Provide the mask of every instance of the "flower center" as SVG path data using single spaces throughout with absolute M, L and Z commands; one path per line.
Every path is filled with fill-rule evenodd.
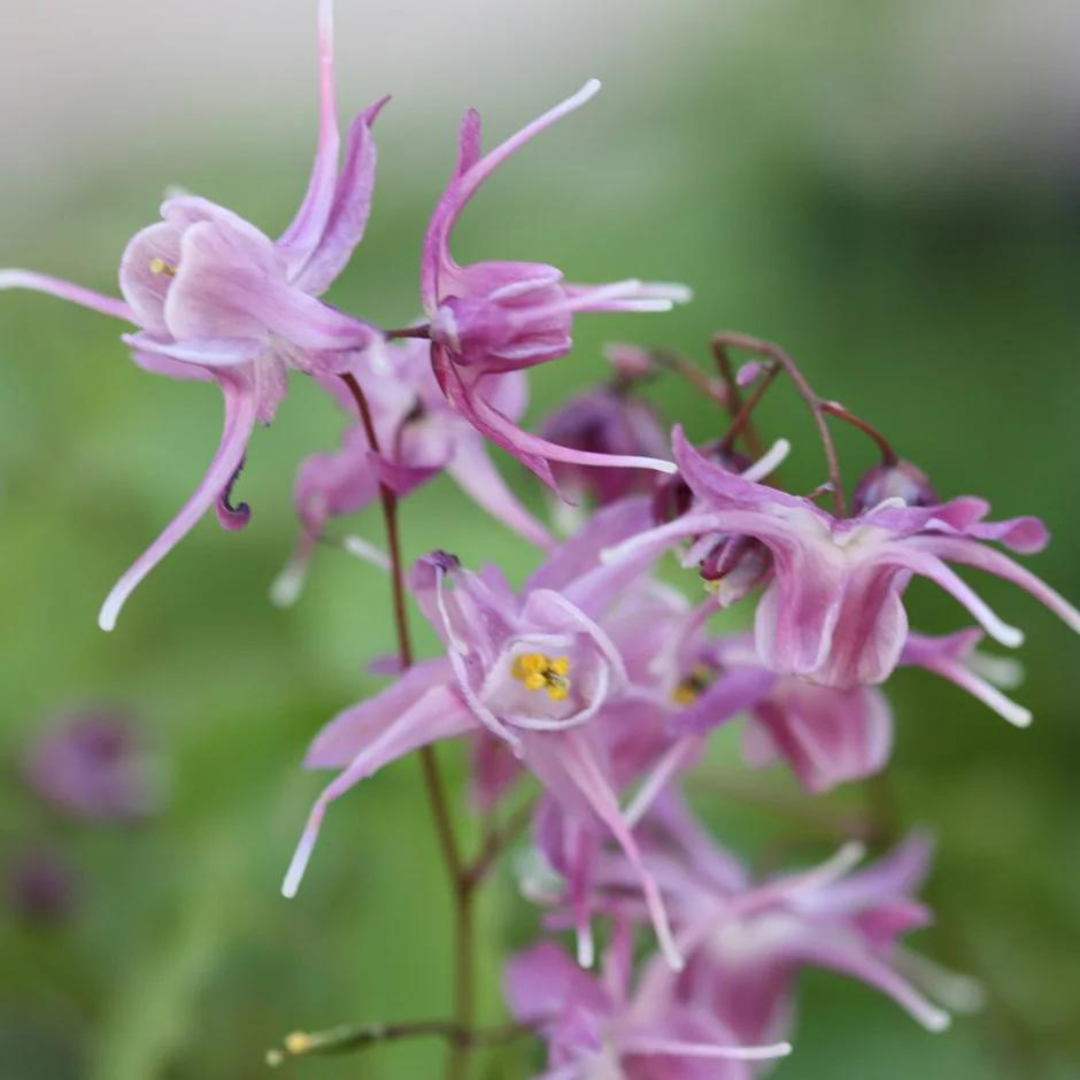
M 151 273 L 158 275 L 163 274 L 171 278 L 176 276 L 177 268 L 161 257 L 155 257 L 150 261 L 149 266 Z
M 715 674 L 706 664 L 697 664 L 691 673 L 677 684 L 672 693 L 672 698 L 675 703 L 682 706 L 688 706 L 694 703 L 711 684 Z
M 569 658 L 565 656 L 554 658 L 542 653 L 526 653 L 518 656 L 514 659 L 511 670 L 513 677 L 523 683 L 527 689 L 535 691 L 545 689 L 552 701 L 561 701 L 567 698 L 571 685 L 567 675 L 570 665 Z

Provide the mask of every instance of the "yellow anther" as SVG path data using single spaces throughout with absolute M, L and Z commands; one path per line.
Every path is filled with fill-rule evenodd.
M 296 1031 L 287 1035 L 284 1041 L 284 1045 L 289 1054 L 294 1055 L 301 1055 L 306 1053 L 312 1048 L 312 1038 L 308 1033 L 301 1031 Z
M 164 259 L 160 257 L 155 257 L 150 262 L 149 267 L 152 274 L 159 275 L 164 274 L 170 277 L 175 277 L 177 271 L 175 267 Z
M 512 675 L 532 691 L 545 689 L 552 701 L 563 701 L 569 694 L 571 683 L 567 676 L 570 668 L 569 657 L 552 658 L 542 653 L 525 653 L 515 658 L 512 665 Z
M 688 706 L 694 703 L 712 682 L 715 672 L 705 664 L 698 664 L 689 675 L 678 683 L 672 693 L 673 702 L 682 706 Z

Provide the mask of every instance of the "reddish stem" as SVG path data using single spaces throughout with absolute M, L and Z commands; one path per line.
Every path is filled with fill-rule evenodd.
M 419 752 L 425 784 L 442 855 L 452 887 L 455 911 L 454 1010 L 455 1022 L 462 1031 L 472 1031 L 474 1013 L 473 912 L 472 897 L 473 887 L 465 868 L 454 833 L 450 808 L 436 753 L 432 746 L 423 746 Z M 401 552 L 397 496 L 386 484 L 380 484 L 380 498 L 385 522 L 390 559 L 394 616 L 402 667 L 407 668 L 414 662 L 405 599 L 403 558 Z M 369 404 L 359 382 L 352 373 L 340 375 L 355 401 L 365 435 L 372 453 L 380 453 L 380 443 Z M 454 1080 L 461 1080 L 467 1075 L 469 1042 L 463 1039 L 453 1041 L 447 1075 Z
M 712 346 L 717 356 L 725 355 L 728 347 L 740 348 L 771 360 L 778 365 L 787 373 L 799 394 L 810 410 L 824 450 L 832 492 L 836 517 L 846 517 L 846 504 L 837 450 L 826 420 L 825 402 L 814 391 L 794 360 L 778 345 L 745 334 L 722 332 L 713 336 Z
M 866 421 L 849 411 L 837 402 L 829 401 L 820 403 L 823 411 L 855 427 L 873 440 L 881 453 L 884 465 L 894 468 L 899 462 L 899 458 L 892 446 L 883 434 Z

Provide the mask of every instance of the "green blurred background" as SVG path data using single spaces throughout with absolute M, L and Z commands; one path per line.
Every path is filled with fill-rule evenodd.
M 418 249 L 427 213 L 449 169 L 459 111 L 481 106 L 492 142 L 598 73 L 606 94 L 505 168 L 462 224 L 458 256 L 544 259 L 584 281 L 636 276 L 689 281 L 697 302 L 672 315 L 581 319 L 574 355 L 535 374 L 532 418 L 606 373 L 599 349 L 608 339 L 667 345 L 701 358 L 712 329 L 736 328 L 784 343 L 821 389 L 874 421 L 948 493 L 984 493 L 1000 514 L 1039 513 L 1058 539 L 1032 566 L 1069 596 L 1079 597 L 1077 463 L 1080 227 L 1080 26 L 1070 5 L 1010 1 L 638 3 L 523 6 L 339 5 L 343 112 L 393 89 L 399 96 L 378 127 L 382 163 L 370 235 L 330 298 L 387 326 L 415 316 Z M 255 508 L 250 528 L 232 536 L 206 520 L 137 593 L 111 637 L 93 621 L 106 589 L 194 488 L 219 433 L 218 391 L 152 377 L 132 366 L 109 321 L 42 297 L 0 295 L 0 758 L 0 860 L 34 840 L 57 846 L 78 870 L 78 909 L 63 925 L 36 928 L 0 911 L 0 1075 L 25 1080 L 262 1077 L 264 1051 L 288 1031 L 347 1021 L 442 1016 L 448 1011 L 450 912 L 415 761 L 400 762 L 334 806 L 299 898 L 283 901 L 278 884 L 320 778 L 298 769 L 305 745 L 329 715 L 377 686 L 362 665 L 393 646 L 385 584 L 377 572 L 327 549 L 297 607 L 278 612 L 266 594 L 294 539 L 291 479 L 304 453 L 337 445 L 341 417 L 300 378 L 271 430 L 257 432 L 238 494 Z M 924 951 L 988 980 L 992 1006 L 933 1037 L 872 992 L 823 974 L 803 978 L 796 1056 L 775 1071 L 778 1079 L 1080 1077 L 1080 817 L 1075 638 L 1025 595 L 993 581 L 978 585 L 1008 620 L 1027 627 L 1025 701 L 1037 722 L 1024 733 L 923 673 L 901 673 L 890 686 L 898 717 L 893 783 L 901 818 L 934 826 L 941 841 L 932 892 L 950 928 L 920 935 Z M 234 208 L 272 233 L 289 219 L 305 180 L 314 128 L 313 2 L 269 14 L 252 2 L 170 8 L 111 0 L 101 4 L 4 5 L 0 20 L 5 159 L 0 186 L 0 264 L 31 266 L 111 290 L 119 251 L 173 181 Z M 75 826 L 38 808 L 19 776 L 19 761 L 38 730 L 63 710 L 102 700 L 134 709 L 169 781 L 165 809 L 139 829 Z M 438 480 L 403 508 L 408 553 L 445 547 L 471 563 L 498 559 L 519 579 L 534 557 Z M 775 811 L 794 791 L 779 772 L 754 779 L 755 807 L 703 783 L 698 802 L 721 836 L 753 859 L 782 840 L 796 862 L 829 850 L 802 815 Z M 508 866 L 484 899 L 484 1016 L 500 1019 L 497 956 L 534 933 L 535 913 L 515 897 Z M 434 1076 L 439 1048 L 418 1043 L 288 1067 L 313 1077 Z M 795 401 L 778 391 L 764 426 L 796 443 L 787 479 L 808 489 L 823 477 L 818 449 Z M 654 392 L 665 412 L 705 438 L 720 422 L 702 399 L 670 379 Z M 918 627 L 945 631 L 965 621 L 952 603 L 916 586 L 911 596 Z M 490 1054 L 477 1076 L 527 1076 L 528 1053 Z M 872 462 L 869 448 L 842 432 L 849 476 Z M 543 495 L 512 461 L 500 462 L 538 512 Z M 716 755 L 729 775 L 738 755 L 728 739 Z M 380 541 L 379 518 L 367 514 L 356 530 Z M 845 812 L 865 797 L 855 789 L 830 800 Z

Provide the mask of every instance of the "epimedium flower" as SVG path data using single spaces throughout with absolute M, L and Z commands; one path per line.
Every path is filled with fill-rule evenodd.
M 170 377 L 216 381 L 224 394 L 225 420 L 219 447 L 200 485 L 172 522 L 119 580 L 104 603 L 98 620 L 103 629 L 111 631 L 126 598 L 213 505 L 224 528 L 237 529 L 247 523 L 249 509 L 230 504 L 230 488 L 244 461 L 247 445 L 256 422 L 269 423 L 285 393 L 288 368 L 314 373 L 344 370 L 356 353 L 378 340 L 379 332 L 369 324 L 338 311 L 319 299 L 345 266 L 364 232 L 371 204 L 376 158 L 370 129 L 387 98 L 361 112 L 350 128 L 339 172 L 341 142 L 336 114 L 332 32 L 333 0 L 319 0 L 320 117 L 318 143 L 307 193 L 292 223 L 276 241 L 234 213 L 205 199 L 189 196 L 170 198 L 162 205 L 162 220 L 138 233 L 128 244 L 119 265 L 122 301 L 49 276 L 20 270 L 0 270 L 0 289 L 21 288 L 45 292 L 136 325 L 138 331 L 122 336 L 139 366 Z
M 854 871 L 863 852 L 860 844 L 845 845 L 832 860 L 808 871 L 791 873 L 753 886 L 734 897 L 710 885 L 696 896 L 692 888 L 684 895 L 688 965 L 680 990 L 686 999 L 707 1006 L 742 1039 L 773 1039 L 790 1030 L 793 1010 L 792 987 L 797 971 L 808 966 L 830 969 L 863 982 L 889 996 L 926 1029 L 940 1032 L 950 1024 L 950 1014 L 928 999 L 917 984 L 957 1009 L 975 1006 L 978 987 L 955 978 L 934 979 L 930 962 L 912 961 L 898 939 L 931 921 L 930 911 L 913 896 L 927 874 L 930 846 L 924 837 L 914 833 L 875 863 Z
M 301 522 L 301 534 L 293 557 L 275 585 L 274 594 L 279 603 L 289 603 L 298 596 L 313 549 L 332 517 L 354 513 L 376 501 L 382 483 L 402 497 L 444 470 L 475 503 L 526 540 L 546 550 L 553 542 L 547 529 L 521 504 L 492 461 L 483 436 L 443 397 L 431 369 L 428 343 L 414 339 L 375 344 L 352 363 L 353 374 L 363 383 L 380 452 L 374 453 L 350 392 L 337 376 L 317 376 L 354 421 L 345 431 L 339 451 L 311 455 L 299 467 L 293 499 Z M 511 372 L 495 385 L 492 398 L 504 414 L 517 419 L 527 406 L 527 387 L 524 374 Z
M 571 818 L 592 828 L 598 822 L 640 870 L 639 884 L 663 950 L 674 967 L 679 963 L 656 884 L 645 868 L 621 813 L 610 765 L 595 721 L 604 709 L 615 706 L 628 681 L 624 661 L 599 621 L 612 600 L 639 576 L 642 568 L 627 562 L 613 568 L 598 564 L 601 549 L 642 529 L 648 522 L 648 499 L 621 501 L 599 513 L 586 529 L 554 551 L 516 594 L 493 565 L 475 573 L 464 571 L 454 557 L 438 552 L 417 562 L 411 586 L 422 610 L 445 644 L 446 656 L 414 664 L 383 692 L 339 714 L 317 737 L 304 761 L 309 767 L 341 770 L 316 801 L 283 887 L 285 895 L 295 895 L 327 808 L 332 801 L 394 759 L 437 740 L 481 732 L 506 743 Z
M 573 317 L 580 312 L 625 311 L 665 311 L 691 295 L 684 286 L 630 280 L 595 286 L 566 283 L 561 270 L 551 265 L 521 262 L 489 261 L 460 266 L 450 252 L 451 235 L 461 212 L 496 168 L 539 133 L 589 100 L 601 87 L 595 79 L 481 158 L 479 114 L 470 109 L 460 128 L 458 159 L 449 183 L 431 218 L 424 244 L 421 280 L 422 300 L 430 322 L 433 367 L 446 396 L 477 429 L 519 459 L 551 487 L 557 487 L 550 462 L 599 467 L 633 467 L 673 472 L 670 462 L 633 455 L 611 455 L 562 446 L 523 430 L 493 403 L 490 387 L 496 377 L 564 356 L 571 349 Z
M 521 1023 L 536 1029 L 549 1047 L 548 1069 L 539 1080 L 599 1080 L 603 1078 L 634 1080 L 751 1080 L 753 1073 L 748 1062 L 773 1060 L 791 1052 L 789 1043 L 760 1046 L 742 1046 L 730 1030 L 706 1011 L 677 1001 L 671 994 L 638 994 L 634 987 L 630 932 L 625 924 L 617 926 L 598 978 L 585 974 L 556 943 L 543 942 L 512 958 L 506 967 L 505 990 L 511 1013 Z
M 715 465 L 696 451 L 677 426 L 674 435 L 675 454 L 681 474 L 696 496 L 690 511 L 675 521 L 629 541 L 608 558 L 640 557 L 643 548 L 659 552 L 687 536 L 749 537 L 767 547 L 773 563 L 772 575 L 756 611 L 755 628 L 757 651 L 764 665 L 777 673 L 801 675 L 825 685 L 841 688 L 883 682 L 898 663 L 909 632 L 902 594 L 914 574 L 932 580 L 961 603 L 991 637 L 1010 648 L 1022 644 L 1023 633 L 1006 623 L 949 567 L 949 562 L 976 567 L 1021 586 L 1062 618 L 1071 628 L 1080 632 L 1080 612 L 1035 575 L 987 544 L 994 541 L 1022 554 L 1039 552 L 1049 537 L 1039 519 L 1023 517 L 997 522 L 985 521 L 990 506 L 976 497 L 961 497 L 932 506 L 911 506 L 892 498 L 850 519 L 838 519 L 810 501 L 751 481 Z
M 90 710 L 71 715 L 47 731 L 30 749 L 25 759 L 24 772 L 29 787 L 37 797 L 69 815 L 86 820 L 138 821 L 157 810 L 161 801 L 155 766 L 132 719 L 115 710 Z
M 718 844 L 700 827 L 680 798 L 669 792 L 659 799 L 638 830 L 645 857 L 661 885 L 687 965 L 678 973 L 655 965 L 642 976 L 643 994 L 674 994 L 677 999 L 706 1010 L 745 1043 L 769 1042 L 786 1036 L 792 1027 L 795 977 L 805 967 L 826 968 L 862 981 L 894 1000 L 929 1031 L 941 1031 L 950 1024 L 950 1014 L 930 1000 L 929 995 L 954 1012 L 977 1009 L 981 992 L 975 981 L 947 972 L 899 943 L 902 936 L 929 923 L 932 913 L 914 896 L 927 875 L 932 844 L 915 831 L 873 863 L 857 869 L 865 853 L 862 844 L 846 843 L 830 860 L 814 868 L 755 881 L 736 858 Z M 625 890 L 627 875 L 618 852 L 608 852 L 597 867 L 597 906 L 627 918 L 641 918 L 640 906 Z

